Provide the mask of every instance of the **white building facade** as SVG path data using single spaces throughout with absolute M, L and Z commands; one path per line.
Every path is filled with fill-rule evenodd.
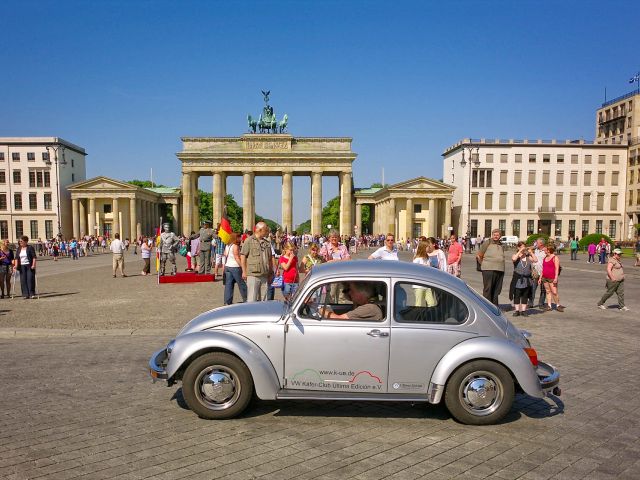
M 69 239 L 72 234 L 72 223 L 71 200 L 67 185 L 86 179 L 85 149 L 58 137 L 0 137 L 0 238 L 15 242 L 21 235 L 27 235 L 30 239 L 51 238 L 60 233 Z
M 457 187 L 453 195 L 452 222 L 455 231 L 461 235 L 489 236 L 492 229 L 499 228 L 506 235 L 514 235 L 523 240 L 530 234 L 543 233 L 564 239 L 575 236 L 582 237 L 590 233 L 604 233 L 617 240 L 626 239 L 625 190 L 627 179 L 627 145 L 596 144 L 582 140 L 512 140 L 464 139 L 444 151 L 444 182 Z

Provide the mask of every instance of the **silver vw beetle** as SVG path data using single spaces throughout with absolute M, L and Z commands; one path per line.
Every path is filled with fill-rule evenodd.
M 295 296 L 288 302 L 277 301 L 239 304 L 213 309 L 191 320 L 166 347 L 154 353 L 148 363 L 153 380 L 163 380 L 170 386 L 181 380 L 184 399 L 191 410 L 204 419 L 222 419 L 235 417 L 245 410 L 254 394 L 262 400 L 292 399 L 305 400 L 396 401 L 439 403 L 443 401 L 453 417 L 462 423 L 478 425 L 495 423 L 509 412 L 516 392 L 540 398 L 551 392 L 559 396 L 559 373 L 554 367 L 539 361 L 526 333 L 517 329 L 496 308 L 459 279 L 433 268 L 404 262 L 348 261 L 315 266 L 302 282 Z

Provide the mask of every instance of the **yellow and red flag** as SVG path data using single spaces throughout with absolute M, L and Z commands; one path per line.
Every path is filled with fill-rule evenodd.
M 229 244 L 231 233 L 232 235 L 233 231 L 226 212 L 226 208 L 225 206 L 223 213 L 220 223 L 220 226 L 218 232 L 218 236 L 225 244 Z

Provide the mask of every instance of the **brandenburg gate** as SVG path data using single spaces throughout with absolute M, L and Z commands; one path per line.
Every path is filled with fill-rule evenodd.
M 320 234 L 322 230 L 321 220 L 322 204 L 322 176 L 335 176 L 339 178 L 340 212 L 339 232 L 343 234 L 353 234 L 353 221 L 352 164 L 357 155 L 351 150 L 352 138 L 295 137 L 285 133 L 248 133 L 238 137 L 182 137 L 183 149 L 176 155 L 182 163 L 182 232 L 186 234 L 193 230 L 197 231 L 200 224 L 197 187 L 199 176 L 212 176 L 213 198 L 213 227 L 222 219 L 227 178 L 231 176 L 242 176 L 243 182 L 242 194 L 243 220 L 243 230 L 252 230 L 255 222 L 255 176 L 282 176 L 282 228 L 290 232 L 293 228 L 293 200 L 292 196 L 293 176 L 311 177 L 311 234 Z M 249 125 L 256 129 L 256 123 L 249 118 Z

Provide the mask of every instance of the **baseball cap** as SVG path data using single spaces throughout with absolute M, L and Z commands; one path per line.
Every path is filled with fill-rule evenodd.
M 616 254 L 622 254 L 622 250 L 618 248 L 617 248 L 613 250 L 613 253 Z

